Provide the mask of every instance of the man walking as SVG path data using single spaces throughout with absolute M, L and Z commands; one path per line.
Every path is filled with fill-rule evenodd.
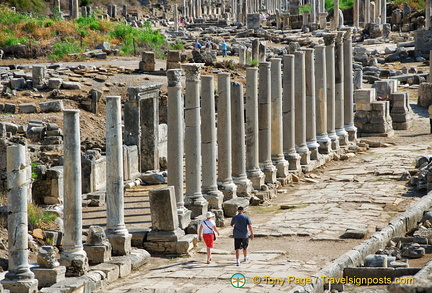
M 236 252 L 236 265 L 239 266 L 240 264 L 240 249 L 243 249 L 244 262 L 248 261 L 247 250 L 249 242 L 249 236 L 251 240 L 254 239 L 254 235 L 251 220 L 243 213 L 245 212 L 243 207 L 239 205 L 238 210 L 238 214 L 232 218 L 231 225 L 234 229 L 233 230 L 234 244 Z M 249 228 L 250 237 L 248 233 Z

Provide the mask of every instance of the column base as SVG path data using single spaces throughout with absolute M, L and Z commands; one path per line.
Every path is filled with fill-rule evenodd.
M 233 181 L 234 183 L 237 187 L 237 196 L 242 197 L 250 198 L 252 194 L 251 193 L 253 189 L 253 185 L 251 181 L 245 176 L 243 177 L 233 177 Z
M 344 127 L 345 129 L 348 133 L 348 140 L 351 142 L 356 142 L 357 138 L 357 128 L 355 126 L 351 125 L 345 125 Z
M 13 293 L 15 292 L 30 293 L 34 293 L 38 292 L 38 280 L 34 279 L 28 280 L 14 280 L 4 279 L 0 281 L 4 289 L 6 289 Z
M 131 243 L 132 235 L 130 234 L 123 235 L 125 234 L 118 235 L 108 234 L 107 237 L 112 247 L 112 255 L 115 256 L 121 256 L 130 254 L 131 250 Z
M 224 196 L 222 192 L 218 190 L 205 190 L 207 191 L 203 191 L 203 196 L 208 202 L 208 209 L 218 209 L 216 210 L 222 209 L 223 198 Z
M 277 173 L 277 178 L 286 178 L 289 174 L 289 170 L 288 172 L 289 167 L 289 163 L 286 161 L 284 157 L 280 158 L 278 157 L 277 159 L 273 161 L 274 166 L 276 167 Z
M 329 138 L 331 139 L 331 147 L 334 152 L 338 153 L 340 148 L 339 141 L 339 137 L 335 134 L 337 133 L 331 133 L 333 134 L 329 134 Z
M 187 228 L 191 221 L 191 211 L 185 208 L 186 207 L 182 207 L 177 209 L 177 213 L 179 222 L 179 228 L 184 230 L 185 229 Z
M 277 179 L 276 178 L 276 173 L 277 171 L 275 166 L 270 163 L 261 166 L 261 169 L 265 176 L 265 184 L 272 184 L 276 183 Z
M 289 165 L 289 171 L 294 171 L 296 172 L 301 171 L 300 158 L 299 154 L 298 154 L 295 152 L 290 152 L 292 153 L 285 154 L 285 159 L 288 161 Z
M 44 287 L 49 287 L 65 279 L 66 267 L 62 266 L 57 266 L 59 267 L 49 268 L 45 268 L 35 267 L 31 269 L 34 273 L 35 277 L 38 281 L 38 288 L 40 289 Z
M 86 254 L 84 250 L 80 251 L 74 252 L 67 252 L 63 251 L 61 254 L 60 259 L 59 261 L 61 265 L 66 267 L 66 277 L 77 277 L 81 276 L 87 272 L 89 268 L 87 255 Z
M 348 145 L 349 141 L 348 140 L 348 133 L 344 130 L 346 129 L 336 129 L 336 133 L 339 138 L 339 145 L 340 147 L 344 147 Z
M 96 265 L 105 262 L 109 261 L 111 258 L 112 252 L 112 248 L 111 244 L 107 243 L 107 245 L 86 245 L 85 243 L 83 247 L 88 257 L 89 263 L 91 265 Z
M 327 154 L 331 153 L 332 150 L 331 145 L 331 139 L 326 135 L 324 136 L 319 136 L 317 137 L 317 141 L 319 145 L 318 150 L 320 154 Z
M 318 148 L 314 148 L 316 149 L 310 149 L 310 159 L 315 161 L 320 159 L 321 156 L 320 155 Z
M 248 171 L 247 170 L 247 175 L 248 179 L 252 182 L 252 185 L 255 190 L 260 190 L 262 185 L 266 184 L 265 183 L 265 176 L 263 172 L 259 169 L 254 170 Z
M 311 162 L 310 157 L 310 151 L 308 151 L 310 150 L 306 151 L 302 153 L 300 153 L 300 164 L 301 166 L 306 165 L 310 165 Z
M 198 216 L 202 216 L 206 214 L 208 210 L 208 203 L 203 197 L 203 201 L 195 201 L 195 199 L 191 199 L 194 201 L 191 203 L 186 203 L 185 201 L 185 207 L 190 210 L 191 210 L 191 217 L 192 219 L 198 217 Z
M 223 201 L 225 201 L 236 198 L 237 196 L 236 191 L 237 193 L 237 186 L 231 181 L 228 182 L 218 183 L 218 188 L 223 194 Z
M 185 233 L 182 229 L 178 228 L 178 229 L 171 231 L 155 231 L 153 230 L 148 233 L 147 237 L 147 241 L 152 242 L 175 242 L 182 238 L 185 234 Z

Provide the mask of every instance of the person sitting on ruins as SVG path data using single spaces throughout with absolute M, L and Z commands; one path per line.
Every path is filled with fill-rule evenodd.
M 214 246 L 215 237 L 215 231 L 219 236 L 220 234 L 213 219 L 214 215 L 212 212 L 207 212 L 206 215 L 206 220 L 202 221 L 200 226 L 199 228 L 198 235 L 200 242 L 203 237 L 203 239 L 207 248 L 207 264 L 210 264 L 211 260 L 211 250 Z

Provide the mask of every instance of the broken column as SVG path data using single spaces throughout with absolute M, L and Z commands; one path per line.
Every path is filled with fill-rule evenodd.
M 315 86 L 315 67 L 314 62 L 315 56 L 313 48 L 307 48 L 303 50 L 305 53 L 305 66 L 306 70 L 305 74 L 306 82 L 306 136 L 307 146 L 310 152 L 310 159 L 315 160 L 319 159 L 318 152 L 319 145 L 316 138 L 316 109 Z
M 301 170 L 300 161 L 300 157 L 297 153 L 295 147 L 295 82 L 294 55 L 285 55 L 283 58 L 283 103 L 282 107 L 283 117 L 283 149 L 285 158 L 289 163 L 289 171 L 300 172 Z
M 35 275 L 35 278 L 38 279 L 38 288 L 49 287 L 53 285 L 58 282 L 65 280 L 66 267 L 60 266 L 57 260 L 56 255 L 56 251 L 53 246 L 41 246 L 38 252 L 37 259 L 38 266 L 31 269 Z
M 121 96 L 106 96 L 106 102 L 106 183 L 107 220 L 106 232 L 107 237 L 112 246 L 112 255 L 126 255 L 130 253 L 131 249 L 131 241 L 132 235 L 128 233 L 124 220 L 124 200 L 123 173 L 119 170 L 123 170 L 122 137 Z
M 82 276 L 88 269 L 88 260 L 82 244 L 82 221 L 81 166 L 80 136 L 79 115 L 79 110 L 64 110 L 64 174 L 64 226 L 63 249 L 60 255 L 60 264 L 66 267 L 66 276 Z
M 245 132 L 246 146 L 246 168 L 247 176 L 252 183 L 254 189 L 260 190 L 262 185 L 264 184 L 265 175 L 261 170 L 259 166 L 259 155 L 258 142 L 259 138 L 258 113 L 258 68 L 254 67 L 248 67 L 246 70 L 246 95 L 245 99 L 246 107 L 246 128 Z
M 277 170 L 277 178 L 282 184 L 286 184 L 288 179 L 289 173 L 288 174 L 289 163 L 285 159 L 283 151 L 283 137 L 282 104 L 282 83 L 281 62 L 281 58 L 270 58 L 271 68 L 271 141 L 271 156 L 273 163 Z
M 201 104 L 201 115 L 202 119 L 201 128 L 202 150 L 202 165 L 206 167 L 202 167 L 202 192 L 204 197 L 208 202 L 208 209 L 222 209 L 223 196 L 222 192 L 218 190 L 217 181 L 217 169 L 216 165 L 217 157 L 216 146 L 217 148 L 216 134 L 215 111 L 214 84 L 214 80 L 213 76 L 201 76 L 201 83 L 202 87 L 201 94 L 202 101 Z
M 355 142 L 357 137 L 357 129 L 354 125 L 354 107 L 353 92 L 352 53 L 352 30 L 347 30 L 344 36 L 343 40 L 343 44 L 344 58 L 343 56 L 344 64 L 344 111 L 344 127 L 348 134 L 348 140 L 351 142 Z M 362 73 L 362 70 L 359 71 Z
M 217 130 L 218 152 L 218 187 L 224 195 L 224 201 L 232 199 L 237 197 L 236 193 L 237 187 L 233 182 L 232 175 L 232 156 L 231 149 L 232 151 L 231 132 L 231 100 L 230 77 L 229 73 L 222 72 L 218 74 L 218 91 L 219 95 L 217 107 L 218 111 Z
M 259 155 L 260 167 L 265 175 L 265 183 L 276 183 L 276 169 L 271 160 L 271 87 L 270 64 L 269 62 L 259 62 L 259 89 L 258 93 L 259 101 Z
M 331 152 L 331 140 L 328 136 L 327 131 L 327 92 L 326 69 L 325 46 L 319 45 L 315 47 L 315 78 L 316 113 L 316 129 L 317 141 L 319 144 L 319 153 L 323 154 L 327 154 Z
M 237 195 L 243 197 L 251 197 L 252 187 L 252 182 L 248 179 L 246 174 L 245 143 L 244 109 L 243 85 L 238 82 L 231 82 L 231 114 L 232 146 L 232 171 L 233 181 L 237 187 Z
M 321 12 L 318 14 L 319 18 L 319 25 L 320 29 L 326 29 L 326 24 L 327 24 L 326 22 L 327 12 Z
M 334 43 L 336 34 L 328 34 L 324 36 L 324 41 L 326 46 L 325 50 L 326 60 L 326 71 L 327 93 L 327 131 L 328 135 L 332 142 L 332 150 L 337 152 L 339 149 L 339 140 L 335 130 L 335 62 L 334 49 L 335 45 Z
M 155 69 L 155 56 L 154 52 L 150 51 L 144 51 L 146 52 L 142 52 L 142 59 L 139 63 L 139 70 L 144 71 L 154 71 Z
M 70 10 L 70 15 L 72 18 L 73 19 L 79 18 L 79 1 L 77 0 L 69 0 L 70 2 L 70 6 L 69 4 Z
M 183 177 L 184 162 L 183 158 L 184 150 L 184 110 L 182 94 L 182 87 L 180 79 L 182 71 L 179 69 L 172 69 L 167 71 L 168 88 L 168 124 L 167 147 L 167 161 L 169 162 L 167 167 L 168 175 L 167 182 L 169 186 L 173 186 L 176 200 L 179 228 L 184 229 L 189 225 L 191 212 L 184 207 L 183 190 L 184 186 Z
M 208 210 L 208 203 L 203 196 L 201 190 L 201 144 L 200 121 L 200 69 L 203 64 L 185 64 L 181 66 L 186 75 L 185 98 L 185 172 L 186 183 L 185 206 L 192 211 L 191 217 L 194 218 L 205 214 Z
M 39 89 L 43 87 L 46 75 L 46 66 L 40 65 L 33 65 L 32 72 L 33 87 L 37 88 Z
M 339 26 L 339 0 L 334 0 L 333 2 L 334 6 L 333 13 L 333 30 L 336 30 Z M 357 1 L 359 0 L 354 0 Z M 342 23 L 341 25 L 343 25 Z
M 377 1 L 381 1 L 381 24 L 386 24 L 387 22 L 387 15 L 386 4 L 386 0 L 379 0 Z
M 305 64 L 305 53 L 302 51 L 297 51 L 294 53 L 295 57 L 295 67 L 294 69 L 295 75 L 295 136 L 296 152 L 301 156 L 300 164 L 306 166 L 310 164 L 310 152 L 307 146 L 306 141 L 306 93 L 304 90 L 306 87 Z
M 344 61 L 343 40 L 344 32 L 337 32 L 336 40 L 335 45 L 335 128 L 336 134 L 339 138 L 339 146 L 346 146 L 348 143 L 348 134 L 344 127 Z
M 7 206 L 8 214 L 7 218 L 8 236 L 8 271 L 5 276 L 5 279 L 1 280 L 3 287 L 11 292 L 28 292 L 30 293 L 37 292 L 38 286 L 38 280 L 34 279 L 34 274 L 30 271 L 30 267 L 28 263 L 28 222 L 27 213 L 28 193 L 31 178 L 28 177 L 28 164 L 26 161 L 26 147 L 22 145 L 19 144 L 7 147 L 7 186 L 8 190 L 7 199 Z
M 260 61 L 259 58 L 259 52 L 260 40 L 256 38 L 252 40 L 252 60 Z
M 173 19 L 174 17 L 174 31 L 177 32 L 178 30 L 178 7 L 176 3 L 174 6 Z

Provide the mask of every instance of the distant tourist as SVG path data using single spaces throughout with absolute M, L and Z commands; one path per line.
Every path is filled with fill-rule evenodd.
M 198 40 L 197 41 L 195 44 L 195 48 L 196 50 L 200 50 L 202 47 L 202 46 Z
M 206 245 L 207 249 L 207 264 L 210 264 L 211 260 L 211 250 L 214 246 L 214 242 L 216 238 L 215 233 L 216 232 L 219 236 L 220 234 L 217 228 L 215 223 L 212 219 L 215 215 L 211 212 L 207 212 L 206 215 L 206 220 L 202 221 L 198 232 L 199 240 L 203 239 Z
M 222 56 L 225 57 L 227 56 L 227 45 L 224 41 L 221 45 L 222 52 Z
M 251 221 L 248 216 L 244 214 L 244 209 L 241 205 L 238 208 L 238 214 L 231 219 L 231 225 L 234 229 L 233 230 L 234 244 L 236 256 L 236 265 L 239 266 L 240 264 L 240 250 L 243 249 L 244 263 L 249 259 L 247 254 L 247 250 L 249 243 L 249 238 L 254 240 L 254 235 Z M 247 233 L 249 228 L 250 235 Z

